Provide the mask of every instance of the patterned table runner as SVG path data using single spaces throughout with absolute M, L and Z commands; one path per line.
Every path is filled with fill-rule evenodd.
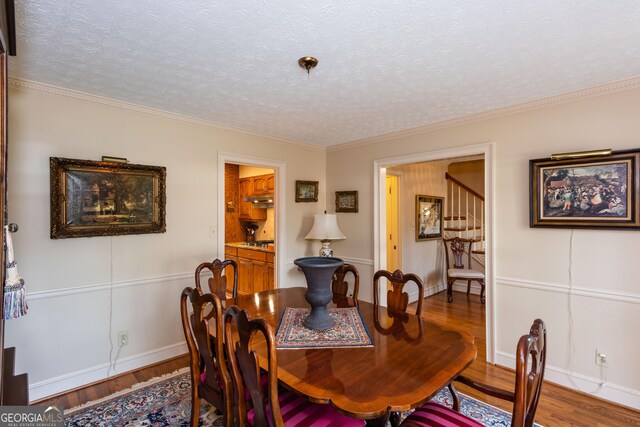
M 329 308 L 328 313 L 335 321 L 335 325 L 330 329 L 323 331 L 314 330 L 304 327 L 303 322 L 310 312 L 310 308 L 293 308 L 287 307 L 284 312 L 276 335 L 277 349 L 334 348 L 373 347 L 373 342 L 363 322 L 357 307 L 343 308 Z

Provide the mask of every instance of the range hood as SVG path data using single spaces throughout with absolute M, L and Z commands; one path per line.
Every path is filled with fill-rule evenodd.
M 264 208 L 273 207 L 274 203 L 274 195 L 262 195 L 256 196 L 247 197 L 243 199 L 246 202 L 252 202 L 256 207 L 260 208 Z

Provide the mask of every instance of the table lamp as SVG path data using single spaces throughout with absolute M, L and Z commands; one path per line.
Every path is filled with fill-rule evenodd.
M 312 228 L 305 238 L 308 239 L 321 240 L 322 244 L 319 255 L 323 257 L 333 257 L 333 251 L 330 246 L 332 240 L 340 240 L 346 238 L 337 225 L 337 218 L 335 214 L 328 214 L 316 214 L 314 217 L 314 223 Z

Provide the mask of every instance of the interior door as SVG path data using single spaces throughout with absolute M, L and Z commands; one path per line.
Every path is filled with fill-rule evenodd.
M 392 175 L 386 175 L 386 186 L 387 196 L 386 200 L 387 224 L 386 228 L 387 232 L 387 264 L 386 269 L 390 271 L 394 271 L 401 268 L 400 252 L 399 217 L 398 176 Z

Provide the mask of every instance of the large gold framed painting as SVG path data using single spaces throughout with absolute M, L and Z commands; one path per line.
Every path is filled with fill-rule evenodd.
M 101 161 L 82 160 L 52 157 L 50 163 L 51 207 L 51 239 L 153 233 L 162 233 L 166 231 L 165 211 L 166 207 L 166 169 L 163 167 Z
M 581 158 L 570 158 L 561 160 L 547 159 L 530 160 L 530 227 L 536 227 L 626 229 L 640 229 L 638 190 L 640 182 L 640 174 L 638 169 L 640 157 L 640 150 L 615 151 L 610 155 L 604 155 Z

